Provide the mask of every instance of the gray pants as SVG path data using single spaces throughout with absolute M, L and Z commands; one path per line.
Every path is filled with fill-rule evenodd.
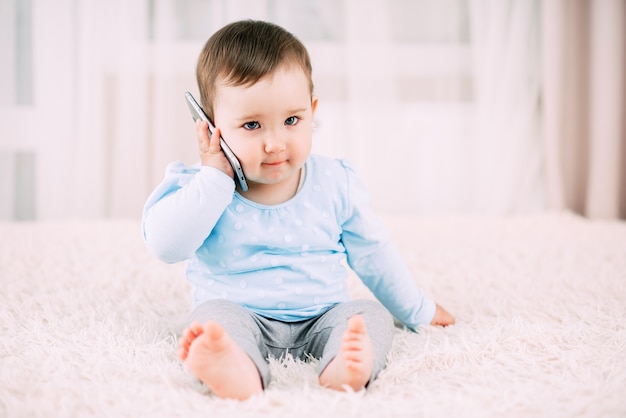
M 378 374 L 386 365 L 386 358 L 391 346 L 394 329 L 392 316 L 378 301 L 358 300 L 338 304 L 318 317 L 298 322 L 284 322 L 260 316 L 233 302 L 218 299 L 208 301 L 197 307 L 190 316 L 189 321 L 197 321 L 203 324 L 209 320 L 214 320 L 221 324 L 227 333 L 248 355 L 253 361 L 258 369 L 264 388 L 268 387 L 271 379 L 268 361 L 269 356 L 280 360 L 287 353 L 298 359 L 306 360 L 309 355 L 320 360 L 318 371 L 319 375 L 340 350 L 343 334 L 347 327 L 348 319 L 356 314 L 363 315 L 368 332 L 374 347 L 374 365 L 370 382 L 374 380 Z

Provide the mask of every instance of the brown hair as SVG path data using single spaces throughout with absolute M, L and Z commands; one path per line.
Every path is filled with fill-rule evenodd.
M 301 67 L 308 79 L 311 96 L 313 93 L 312 68 L 309 55 L 303 44 L 293 35 L 281 27 L 271 23 L 262 21 L 245 20 L 232 23 L 225 26 L 212 35 L 206 43 L 198 59 L 196 73 L 201 100 L 204 109 L 208 116 L 213 119 L 213 104 L 218 80 L 223 79 L 230 85 L 236 86 L 253 84 L 282 65 L 295 65 Z

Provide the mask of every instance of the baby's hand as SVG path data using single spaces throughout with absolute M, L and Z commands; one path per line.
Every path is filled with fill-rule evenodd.
M 434 317 L 432 321 L 431 320 L 431 325 L 440 326 L 444 326 L 451 325 L 455 323 L 455 318 L 442 307 L 437 304 L 436 307 L 436 312 Z
M 208 124 L 201 120 L 196 121 L 196 131 L 198 142 L 199 152 L 201 164 L 219 169 L 230 177 L 234 177 L 234 173 L 221 148 L 219 139 L 221 134 L 219 128 L 216 128 L 211 136 L 209 138 L 208 129 Z

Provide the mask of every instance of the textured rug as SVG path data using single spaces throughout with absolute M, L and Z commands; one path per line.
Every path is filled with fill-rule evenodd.
M 341 393 L 318 387 L 314 364 L 287 360 L 271 363 L 274 380 L 263 394 L 244 402 L 217 399 L 195 380 L 176 358 L 177 339 L 189 310 L 188 288 L 181 265 L 165 265 L 152 258 L 143 247 L 138 221 L 0 223 L 0 417 L 100 416 L 105 417 L 238 417 L 455 417 L 626 417 L 626 223 L 589 221 L 566 213 L 510 218 L 385 218 L 401 251 L 422 287 L 458 318 L 456 325 L 445 329 L 426 327 L 416 334 L 398 328 L 387 370 L 365 392 Z M 353 276 L 350 287 L 354 297 L 372 297 Z

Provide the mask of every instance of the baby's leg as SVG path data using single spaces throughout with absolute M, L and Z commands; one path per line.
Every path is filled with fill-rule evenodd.
M 180 359 L 185 362 L 191 372 L 210 388 L 216 395 L 222 398 L 230 398 L 244 400 L 255 394 L 262 392 L 263 388 L 258 370 L 248 355 L 225 333 L 223 328 L 216 321 L 208 321 L 204 326 L 196 322 L 192 323 L 183 333 L 180 344 L 181 348 L 179 352 Z
M 235 303 L 225 300 L 211 300 L 197 307 L 188 318 L 191 323 L 183 333 L 180 342 L 179 356 L 187 365 L 191 372 L 207 385 L 217 396 L 231 398 L 244 399 L 260 391 L 269 384 L 270 376 L 265 346 L 261 344 L 259 324 L 256 316 L 248 310 Z
M 388 311 L 377 302 L 362 300 L 343 303 L 336 306 L 322 316 L 315 325 L 313 332 L 318 334 L 319 341 L 314 341 L 312 346 L 313 350 L 320 344 L 324 344 L 323 353 L 320 363 L 321 372 L 319 379 L 321 385 L 338 390 L 345 390 L 346 385 L 354 390 L 359 390 L 367 386 L 386 365 L 386 356 L 391 347 L 393 335 L 393 320 Z

